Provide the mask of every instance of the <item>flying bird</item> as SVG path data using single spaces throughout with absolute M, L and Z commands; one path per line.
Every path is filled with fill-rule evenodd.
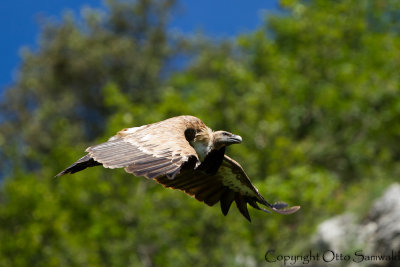
M 268 212 L 268 210 L 259 206 L 260 203 L 272 211 L 282 214 L 290 214 L 295 212 L 301 207 L 297 206 L 289 208 L 287 204 L 282 202 L 271 204 L 264 199 L 252 183 L 239 163 L 225 155 L 225 148 L 230 145 L 241 143 L 243 138 L 226 131 L 213 131 L 198 118 L 191 116 L 179 116 L 155 123 L 137 127 L 123 129 L 104 143 L 92 146 L 86 149 L 87 154 L 55 176 L 57 177 L 69 173 L 75 173 L 90 167 L 101 165 L 106 168 L 124 168 L 126 172 L 152 179 L 168 188 L 179 189 L 198 200 L 210 206 L 220 202 L 222 213 L 226 216 L 234 200 L 239 211 L 247 220 L 251 221 L 247 207 L 247 203 L 254 208 Z

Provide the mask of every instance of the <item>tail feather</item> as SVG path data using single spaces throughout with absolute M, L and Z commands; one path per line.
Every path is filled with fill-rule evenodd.
M 86 169 L 86 168 L 95 166 L 102 165 L 102 164 L 96 161 L 88 155 L 86 155 L 78 160 L 70 166 L 61 172 L 56 175 L 55 177 L 58 177 L 68 173 L 72 174 L 80 171 Z

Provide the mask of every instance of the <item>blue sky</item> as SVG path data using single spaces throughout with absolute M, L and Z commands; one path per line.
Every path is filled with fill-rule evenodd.
M 61 18 L 64 10 L 72 10 L 78 15 L 81 8 L 87 6 L 99 8 L 105 8 L 101 0 L 0 0 L 0 29 L 1 37 L 0 48 L 2 52 L 2 56 L 0 62 L 0 92 L 7 85 L 11 84 L 20 61 L 19 51 L 24 45 L 35 49 L 39 32 L 39 28 L 38 21 L 40 17 L 44 17 Z M 180 0 L 180 8 L 171 23 L 171 30 L 176 29 L 184 33 L 192 33 L 199 29 L 209 36 L 218 38 L 225 37 L 231 37 L 255 29 L 262 24 L 262 17 L 261 15 L 264 11 L 273 12 L 278 10 L 278 0 L 273 0 Z

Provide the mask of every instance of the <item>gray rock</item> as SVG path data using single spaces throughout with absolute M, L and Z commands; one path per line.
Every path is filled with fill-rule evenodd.
M 385 266 L 396 267 L 400 266 L 400 185 L 396 183 L 390 186 L 385 192 L 382 197 L 375 201 L 366 219 L 361 223 L 357 223 L 355 215 L 348 213 L 327 220 L 320 224 L 313 239 L 314 248 L 319 251 L 333 251 L 351 256 L 350 262 L 332 262 L 333 266 Z M 397 257 L 388 257 L 379 259 L 369 256 L 378 256 L 383 255 L 390 256 L 397 255 Z M 322 262 L 312 264 L 315 266 L 322 266 Z M 366 257 L 356 256 L 356 251 Z
M 314 242 L 319 249 L 325 250 L 342 251 L 347 248 L 349 243 L 354 243 L 356 237 L 359 230 L 359 226 L 355 222 L 355 216 L 350 213 L 334 217 L 325 221 L 318 226 L 317 232 L 314 238 Z
M 376 230 L 374 233 L 375 249 L 381 252 L 386 252 L 392 250 L 400 250 L 400 184 L 392 184 L 386 191 L 382 197 L 375 202 L 370 212 L 368 220 L 377 224 Z

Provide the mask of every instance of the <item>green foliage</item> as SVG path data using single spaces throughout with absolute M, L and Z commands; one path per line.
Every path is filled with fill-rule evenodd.
M 2 116 L 0 136 L 2 163 L 5 178 L 0 195 L 0 266 L 140 266 L 169 266 L 262 265 L 265 251 L 271 248 L 285 252 L 302 250 L 318 222 L 347 209 L 365 211 L 367 204 L 400 175 L 399 154 L 400 116 L 399 79 L 400 59 L 399 17 L 394 14 L 399 2 L 390 0 L 370 1 L 282 1 L 283 14 L 270 16 L 265 26 L 250 34 L 239 36 L 236 41 L 190 47 L 190 52 L 195 58 L 188 67 L 178 73 L 167 72 L 169 60 L 176 56 L 183 42 L 171 39 L 165 29 L 172 1 L 126 1 L 109 1 L 110 11 L 103 17 L 95 11 L 86 12 L 85 22 L 78 23 L 70 16 L 58 25 L 47 25 L 42 35 L 39 52 L 26 52 L 18 81 L 8 92 L 2 104 Z M 240 162 L 262 194 L 271 202 L 279 200 L 303 207 L 298 213 L 288 216 L 250 211 L 253 221 L 250 225 L 233 207 L 227 217 L 222 216 L 219 207 L 210 208 L 182 193 L 166 189 L 152 181 L 127 175 L 121 170 L 94 168 L 73 175 L 52 179 L 53 175 L 81 156 L 85 146 L 103 141 L 122 128 L 146 124 L 180 114 L 196 115 L 214 129 L 226 129 L 242 136 L 244 143 L 228 148 L 228 154 Z

